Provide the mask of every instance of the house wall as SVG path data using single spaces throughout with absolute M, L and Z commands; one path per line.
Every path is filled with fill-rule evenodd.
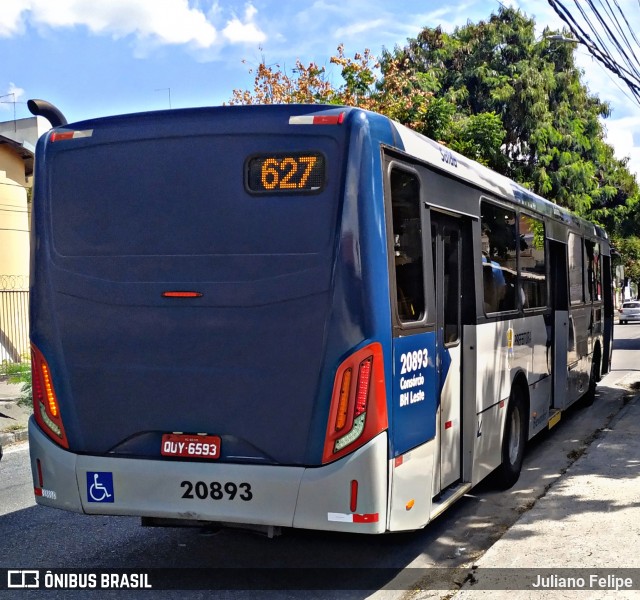
M 8 145 L 0 145 L 0 171 L 4 171 L 5 173 L 4 177 L 12 181 L 15 185 L 24 186 L 27 184 L 25 173 L 25 166 L 22 158 Z M 0 190 L 0 194 L 3 194 L 2 190 Z
M 29 281 L 29 216 L 24 161 L 8 146 L 0 145 L 0 360 L 20 361 L 28 352 L 28 314 L 26 310 L 28 299 L 27 293 Z

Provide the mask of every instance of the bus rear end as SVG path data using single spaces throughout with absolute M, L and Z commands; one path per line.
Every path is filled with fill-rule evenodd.
M 88 121 L 54 129 L 39 142 L 34 207 L 31 310 L 34 405 L 30 442 L 35 493 L 38 503 L 88 514 L 135 515 L 162 522 L 212 522 L 377 532 L 385 530 L 387 442 L 382 349 L 368 316 L 349 306 L 362 304 L 364 268 L 344 258 L 344 239 L 355 239 L 345 224 L 346 147 L 352 128 L 335 108 L 309 120 L 309 107 L 255 107 L 170 111 Z

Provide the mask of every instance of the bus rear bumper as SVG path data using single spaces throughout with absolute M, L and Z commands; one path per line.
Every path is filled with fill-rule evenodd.
M 316 468 L 107 457 L 75 454 L 59 447 L 45 436 L 32 418 L 29 424 L 30 453 L 36 503 L 86 514 L 133 516 L 240 524 L 307 528 L 365 533 L 378 533 L 386 530 L 387 486 L 387 434 L 382 433 L 354 453 L 334 463 Z

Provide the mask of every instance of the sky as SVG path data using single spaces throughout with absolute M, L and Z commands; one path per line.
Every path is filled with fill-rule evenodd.
M 30 116 L 25 102 L 32 97 L 48 100 L 58 107 L 70 122 L 101 116 L 159 109 L 219 105 L 231 98 L 234 88 L 251 89 L 254 80 L 248 69 L 264 61 L 290 71 L 297 59 L 329 67 L 329 59 L 342 42 L 349 57 L 368 48 L 376 56 L 416 35 L 424 26 L 441 26 L 445 31 L 487 18 L 500 7 L 497 0 L 396 0 L 251 0 L 247 2 L 227 0 L 0 0 L 0 122 Z M 594 60 L 583 47 L 577 46 L 577 58 L 590 92 L 611 104 L 612 114 L 605 122 L 607 138 L 619 158 L 630 157 L 630 171 L 640 175 L 640 106 L 632 100 L 622 83 Z M 539 36 L 545 26 L 560 30 L 565 26 L 545 0 L 503 0 L 503 4 L 517 6 L 535 20 Z M 619 0 L 635 30 L 640 23 L 637 0 Z M 337 86 L 342 82 L 337 72 L 330 75 Z

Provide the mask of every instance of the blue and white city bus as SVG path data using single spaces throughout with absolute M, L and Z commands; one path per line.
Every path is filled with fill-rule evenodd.
M 527 440 L 558 422 L 563 411 L 578 400 L 593 402 L 597 380 L 609 369 L 613 320 L 610 249 L 605 232 L 504 177 L 380 115 L 354 108 L 298 105 L 201 108 L 117 116 L 67 124 L 55 109 L 31 100 L 31 108 L 57 125 L 38 141 L 32 236 L 31 315 L 34 414 L 29 427 L 32 470 L 37 503 L 86 514 L 141 516 L 145 524 L 214 523 L 375 533 L 421 528 L 493 471 L 499 484 L 508 488 L 518 479 Z

